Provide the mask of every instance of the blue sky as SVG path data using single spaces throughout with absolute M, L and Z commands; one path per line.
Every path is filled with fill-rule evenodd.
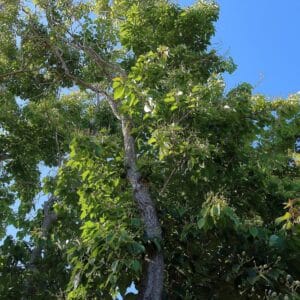
M 276 0 L 218 0 L 221 9 L 220 18 L 216 25 L 217 31 L 212 45 L 220 54 L 231 56 L 234 60 L 238 67 L 234 74 L 225 77 L 228 87 L 233 87 L 238 83 L 246 81 L 255 87 L 254 92 L 265 94 L 272 98 L 278 96 L 285 97 L 292 93 L 300 92 L 300 41 L 299 37 L 300 25 L 300 0 L 288 0 L 284 1 Z M 179 0 L 180 5 L 191 5 L 196 1 L 190 0 Z

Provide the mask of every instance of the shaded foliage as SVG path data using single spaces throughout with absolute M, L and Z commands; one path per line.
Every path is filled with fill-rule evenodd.
M 189 8 L 182 8 L 166 0 L 148 1 L 125 0 L 113 1 L 53 1 L 35 0 L 34 4 L 22 5 L 17 1 L 0 1 L 5 9 L 0 9 L 0 164 L 0 195 L 1 237 L 5 238 L 0 248 L 0 299 L 110 299 L 120 293 L 127 298 L 137 298 L 132 294 L 125 295 L 127 287 L 134 281 L 140 291 L 147 263 L 153 252 L 163 251 L 165 259 L 164 299 L 298 299 L 300 283 L 299 192 L 299 168 L 289 166 L 288 149 L 293 147 L 295 136 L 299 135 L 300 109 L 299 95 L 271 101 L 262 95 L 254 95 L 250 84 L 244 83 L 226 93 L 222 73 L 232 73 L 236 67 L 231 58 L 222 57 L 209 45 L 220 8 L 213 2 L 199 1 Z M 110 104 L 111 98 L 119 113 L 132 121 L 131 134 L 135 142 L 140 183 L 148 187 L 156 206 L 163 233 L 163 240 L 147 238 L 139 209 L 133 200 L 135 192 L 126 177 L 128 166 L 124 165 L 125 151 L 122 138 L 122 128 Z M 13 225 L 19 230 L 16 237 L 4 237 L 7 225 Z M 56 217 L 45 233 L 45 221 L 50 213 Z M 46 210 L 47 198 L 55 197 L 54 205 Z

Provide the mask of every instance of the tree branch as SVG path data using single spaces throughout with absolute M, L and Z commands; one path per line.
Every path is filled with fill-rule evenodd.
M 102 68 L 105 72 L 109 79 L 112 80 L 115 76 L 111 74 L 111 73 L 107 71 L 107 68 L 114 72 L 119 73 L 123 76 L 127 76 L 126 72 L 118 65 L 109 62 L 102 58 L 92 47 L 76 42 L 75 43 L 75 38 L 73 38 L 74 42 L 68 42 L 68 44 L 78 50 L 84 51 L 84 52 L 90 56 L 90 58 L 94 60 L 98 67 Z
M 45 241 L 53 224 L 57 219 L 57 215 L 52 211 L 53 206 L 57 199 L 55 196 L 51 195 L 49 199 L 44 203 L 43 209 L 44 213 L 44 217 L 43 222 L 41 228 L 42 233 L 41 234 L 41 238 Z M 38 245 L 32 251 L 29 263 L 29 268 L 33 270 L 36 268 L 36 262 L 40 256 L 41 255 L 42 247 Z
M 33 71 L 34 70 L 25 69 L 27 70 L 23 69 L 19 69 L 21 70 L 18 70 L 10 72 L 0 74 L 0 79 L 5 79 L 3 78 L 9 77 L 20 74 L 24 73 L 28 73 Z
M 159 193 L 160 196 L 163 195 L 168 185 L 174 174 L 177 169 L 177 167 L 176 165 L 168 177 Z

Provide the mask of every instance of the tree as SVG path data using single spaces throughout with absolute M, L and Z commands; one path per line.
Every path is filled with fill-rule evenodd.
M 0 62 L 1 94 L 0 133 L 2 231 L 4 237 L 6 225 L 13 224 L 19 229 L 17 238 L 7 237 L 0 249 L 1 295 L 6 299 L 109 299 L 119 292 L 124 295 L 132 280 L 137 285 L 139 299 L 213 299 L 218 298 L 239 299 L 263 297 L 298 297 L 299 277 L 299 190 L 298 169 L 288 167 L 287 149 L 292 146 L 299 127 L 299 97 L 293 96 L 286 100 L 269 101 L 261 95 L 252 95 L 252 87 L 245 82 L 226 94 L 221 74 L 234 71 L 235 66 L 231 59 L 222 58 L 209 46 L 219 9 L 214 2 L 199 1 L 189 8 L 182 8 L 166 0 L 100 0 L 86 1 L 60 0 L 13 1 L 3 0 L 1 4 L 0 14 L 1 34 Z M 36 197 L 42 194 L 47 198 L 41 207 L 36 207 Z M 287 213 L 283 215 L 282 204 L 289 199 Z M 40 176 L 45 169 L 54 171 L 48 176 Z M 18 213 L 11 205 L 19 202 Z

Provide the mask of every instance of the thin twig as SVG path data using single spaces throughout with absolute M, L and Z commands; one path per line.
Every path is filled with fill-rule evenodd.
M 172 171 L 168 177 L 159 193 L 159 196 L 162 196 L 164 193 L 169 183 L 178 167 L 179 166 L 175 166 L 175 167 Z

